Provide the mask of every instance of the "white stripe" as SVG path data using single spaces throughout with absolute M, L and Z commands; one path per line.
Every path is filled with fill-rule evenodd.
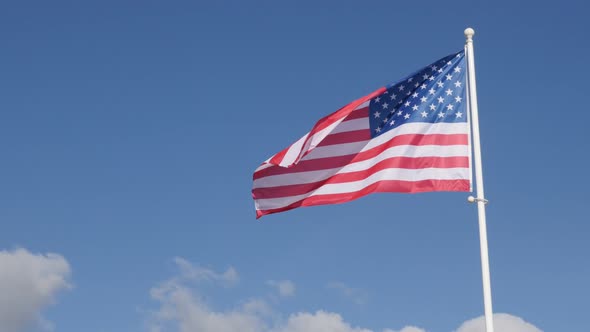
M 387 132 L 373 139 L 364 141 L 332 145 L 321 147 L 317 147 L 310 152 L 300 160 L 309 160 L 351 154 L 365 151 L 382 144 L 396 136 L 407 134 L 469 134 L 469 125 L 466 123 L 408 123 Z M 339 121 L 315 134 L 308 142 L 306 150 L 302 150 L 302 146 L 309 133 L 300 138 L 299 140 L 290 146 L 279 166 L 286 167 L 291 165 L 297 161 L 302 151 L 306 152 L 312 143 L 319 144 L 321 135 L 329 136 L 327 134 L 363 129 L 368 129 L 368 123 L 367 118 L 362 118 L 361 121 L 354 120 L 343 122 Z M 266 162 L 270 161 L 271 157 Z
M 342 122 L 339 126 L 334 129 L 331 134 L 344 132 L 360 130 L 367 129 L 369 128 L 369 122 L 368 117 L 363 117 L 365 118 L 361 118 Z
M 282 166 L 288 166 L 295 162 L 298 157 L 305 140 L 309 134 L 310 133 L 307 133 L 297 141 L 291 145 L 281 161 L 280 161 L 279 165 Z
M 254 173 L 255 173 L 262 170 L 267 168 L 270 167 L 274 166 L 276 165 L 269 164 L 267 159 L 267 161 L 261 165 L 256 169 Z
M 353 120 L 341 122 L 329 134 L 360 130 L 369 129 L 369 122 L 367 117 Z M 303 143 L 307 137 L 309 133 L 307 133 L 296 142 L 289 146 L 288 150 L 279 165 L 284 167 L 289 166 L 293 163 L 300 154 Z M 256 169 L 255 172 L 274 165 L 268 163 L 276 154 L 265 160 L 263 164 Z
M 308 138 L 309 132 L 301 138 L 296 142 L 290 146 L 287 152 L 279 164 L 279 166 L 287 167 L 299 161 L 301 155 L 302 155 L 309 150 L 313 149 L 341 123 L 343 119 L 340 119 L 325 128 L 315 133 L 315 134 Z
M 370 140 L 365 140 L 367 141 L 362 141 L 350 143 L 337 144 L 328 146 L 318 147 L 305 156 L 302 160 L 308 160 L 339 156 L 345 155 L 356 154 L 361 151 L 365 151 L 365 147 L 369 144 Z
M 287 152 L 279 164 L 280 166 L 287 167 L 299 161 L 300 157 L 308 151 L 314 149 L 319 143 L 340 126 L 345 117 L 344 117 L 331 124 L 327 127 L 317 132 L 307 139 L 309 132 L 289 147 Z M 358 129 L 345 130 L 349 126 L 348 124 L 344 126 L 344 130 L 336 131 L 334 132 L 341 132 L 353 130 L 365 129 L 369 129 L 368 122 L 365 118 L 365 124 L 361 126 L 361 122 L 352 125 L 359 125 Z M 355 108 L 357 110 L 368 106 L 371 101 L 367 101 Z M 353 122 L 352 120 L 347 122 Z
M 392 139 L 396 136 L 408 134 L 467 134 L 469 129 L 467 123 L 439 123 L 435 124 L 427 123 L 408 123 L 387 132 L 373 139 L 357 142 L 340 144 L 318 147 L 305 156 L 302 160 L 308 160 L 359 153 L 370 149 L 380 145 Z
M 355 108 L 355 110 L 356 110 L 369 107 L 370 103 L 370 100 L 368 100 L 364 102 L 360 105 Z
M 378 163 L 389 158 L 396 157 L 408 157 L 412 158 L 425 157 L 468 157 L 468 145 L 452 145 L 448 146 L 430 145 L 418 146 L 402 145 L 400 146 L 395 146 L 385 150 L 373 158 L 348 164 L 346 166 L 329 169 L 274 175 L 261 178 L 254 180 L 253 188 L 274 187 L 298 184 L 311 183 L 323 180 L 339 174 L 362 171 L 369 169 Z
M 464 180 L 469 179 L 469 168 L 447 168 L 443 169 L 433 168 L 426 168 L 424 169 L 387 169 L 379 171 L 364 179 L 359 181 L 324 185 L 312 192 L 300 195 L 279 198 L 263 199 L 255 200 L 256 206 L 258 210 L 266 210 L 284 207 L 308 197 L 330 194 L 337 194 L 355 192 L 359 191 L 377 182 L 387 180 L 401 180 L 410 181 L 433 180 Z
M 302 151 L 303 152 L 313 149 L 326 137 L 343 121 L 343 117 L 327 127 L 317 132 L 313 135 L 311 137 L 307 142 Z

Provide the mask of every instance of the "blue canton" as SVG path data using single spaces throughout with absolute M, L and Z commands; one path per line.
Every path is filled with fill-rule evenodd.
M 388 86 L 386 92 L 370 100 L 369 117 L 371 136 L 376 137 L 392 129 L 409 122 L 420 122 L 433 123 L 444 122 L 448 123 L 467 122 L 466 101 L 465 95 L 466 85 L 465 75 L 466 71 L 464 50 L 443 58 L 400 81 Z

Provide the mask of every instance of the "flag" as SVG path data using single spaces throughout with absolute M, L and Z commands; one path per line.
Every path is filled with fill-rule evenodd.
M 252 193 L 258 218 L 264 215 L 288 210 L 303 206 L 343 203 L 375 192 L 388 192 L 411 193 L 435 191 L 471 191 L 471 174 L 469 125 L 466 107 L 466 69 L 465 52 L 461 51 L 443 58 L 397 82 L 381 88 L 366 96 L 350 103 L 337 111 L 319 120 L 311 130 L 297 141 L 264 162 L 254 172 Z

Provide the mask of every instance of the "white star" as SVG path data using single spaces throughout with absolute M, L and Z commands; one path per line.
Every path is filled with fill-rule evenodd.
M 456 117 L 457 118 L 461 118 L 462 116 L 462 112 L 457 112 L 455 113 Z
M 428 74 L 424 74 L 423 77 L 424 80 L 428 79 L 429 75 Z
M 410 116 L 407 112 L 404 116 L 404 119 L 409 119 Z
M 392 126 L 395 124 L 395 120 L 392 120 L 390 123 L 391 127 Z
M 447 95 L 452 95 L 453 91 L 450 89 L 448 89 L 445 91 Z
M 434 76 L 430 76 L 428 79 L 431 81 L 435 80 L 434 79 Z
M 437 83 L 438 87 L 442 87 L 445 85 L 440 81 L 438 82 Z
M 428 107 L 430 107 L 430 110 L 435 110 L 436 108 L 437 107 L 433 104 L 432 104 Z
M 397 98 L 397 95 L 392 93 L 390 96 L 391 100 L 393 100 Z
M 428 86 L 425 84 L 423 84 L 420 86 L 422 90 L 423 89 L 424 89 Z
M 383 123 L 387 123 L 388 122 L 388 118 L 384 118 L 386 119 L 383 119 Z
M 458 72 L 457 73 L 461 72 L 461 67 L 455 67 L 454 70 L 454 72 Z
M 402 85 L 400 87 L 399 85 L 399 90 L 402 91 L 406 88 Z
M 413 98 L 416 98 L 418 95 L 417 91 L 416 93 L 415 91 L 412 95 Z
M 450 66 L 452 63 L 451 61 L 448 61 L 447 64 L 448 65 Z
M 414 111 L 418 110 L 419 107 L 416 105 L 415 104 L 412 108 L 413 112 Z
M 428 114 L 426 113 L 428 112 L 422 111 L 421 114 L 422 117 L 425 118 L 426 118 Z
M 382 104 L 383 109 L 385 109 L 390 105 L 386 102 Z
M 441 68 L 437 70 L 439 71 L 437 72 L 442 73 L 443 71 L 443 69 Z
M 444 101 L 444 99 L 442 96 L 438 98 L 438 102 L 441 103 L 445 102 Z
M 410 102 L 408 101 L 407 100 L 404 104 L 404 106 L 407 106 L 405 107 L 410 106 Z
M 427 98 L 423 96 L 423 98 L 422 96 L 420 100 L 422 101 L 420 102 L 426 102 L 427 100 Z
M 412 82 L 413 81 L 413 77 L 411 77 L 406 81 L 408 82 Z
M 433 65 L 432 67 L 431 65 L 431 70 L 434 71 L 435 71 L 439 68 L 437 66 Z
M 377 111 L 374 113 L 374 116 L 375 118 L 379 118 L 381 113 Z
M 460 96 L 456 96 L 455 99 L 456 102 L 459 103 L 463 100 L 462 99 Z
M 401 110 L 397 112 L 397 116 L 401 116 L 403 112 Z
M 417 83 L 415 83 L 414 87 L 415 85 L 415 89 L 416 88 L 421 85 L 420 84 L 418 81 Z
M 446 108 L 448 109 L 446 110 L 453 110 L 454 106 L 452 104 L 448 104 Z
M 435 93 L 435 91 L 432 87 L 429 91 L 429 95 L 430 94 L 434 95 Z
M 379 133 L 380 131 L 381 133 L 381 128 L 379 127 L 378 126 L 375 130 L 375 132 Z
M 459 81 L 458 81 L 454 83 L 455 86 L 459 88 L 461 87 L 462 83 Z
M 380 97 L 377 97 L 375 100 L 376 103 L 380 102 Z
M 439 118 L 441 118 L 445 116 L 445 113 L 441 112 L 439 112 L 438 115 Z
M 452 79 L 452 75 L 451 74 L 447 74 L 446 77 L 447 80 L 451 80 Z
M 409 96 L 411 93 L 411 91 L 409 91 L 405 94 Z

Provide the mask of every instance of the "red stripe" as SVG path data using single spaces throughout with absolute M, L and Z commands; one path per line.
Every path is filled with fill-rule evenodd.
M 362 129 L 360 130 L 337 133 L 329 135 L 320 142 L 316 147 L 338 144 L 350 143 L 355 142 L 363 141 L 371 139 L 370 130 L 368 129 Z
M 317 170 L 327 169 L 341 167 L 353 162 L 357 162 L 373 158 L 391 147 L 403 145 L 413 145 L 417 146 L 424 145 L 438 145 L 442 146 L 451 145 L 468 145 L 468 138 L 467 134 L 434 134 L 430 135 L 416 134 L 409 134 L 396 136 L 390 140 L 380 145 L 366 151 L 361 152 L 355 151 L 342 151 L 349 154 L 346 155 L 308 160 L 303 160 L 289 168 L 277 166 L 269 167 L 255 172 L 253 176 L 254 180 L 268 176 Z
M 369 112 L 369 107 L 363 107 L 365 108 L 358 109 L 351 112 L 343 121 L 343 122 L 347 121 L 361 118 L 366 117 L 368 117 Z
M 356 110 L 356 108 L 365 102 L 381 94 L 387 90 L 383 87 L 368 95 L 358 99 L 346 105 L 335 112 L 319 120 L 314 126 L 308 134 L 302 146 L 304 150 L 310 138 L 315 134 L 343 118 L 345 118 L 351 113 Z M 268 162 L 270 164 L 278 165 L 282 162 L 285 155 L 292 145 L 271 158 Z M 300 151 L 297 155 L 302 156 L 306 155 L 310 151 Z
M 355 154 L 341 156 L 300 161 L 298 164 L 290 168 L 287 168 L 276 166 L 269 167 L 255 172 L 253 178 L 254 180 L 268 176 L 302 172 L 325 169 L 340 167 L 350 163 L 355 158 Z
M 466 192 L 470 190 L 470 185 L 468 180 L 437 180 L 407 181 L 388 180 L 375 183 L 359 191 L 340 194 L 328 194 L 309 197 L 281 208 L 265 210 L 256 210 L 257 219 L 265 215 L 290 210 L 298 207 L 329 204 L 337 204 L 347 202 L 375 192 L 389 192 L 412 193 L 435 191 L 459 191 Z
M 282 160 L 288 151 L 290 147 L 287 147 L 275 155 L 270 159 L 268 163 L 276 165 L 279 165 Z
M 323 186 L 328 184 L 352 182 L 362 180 L 379 171 L 391 168 L 418 169 L 427 168 L 469 168 L 469 161 L 468 157 L 422 157 L 418 158 L 402 157 L 392 157 L 379 162 L 365 170 L 340 174 L 336 174 L 326 179 L 320 181 L 309 183 L 263 188 L 257 188 L 252 190 L 254 199 L 265 199 L 294 196 L 309 193 Z M 339 169 L 333 171 L 335 174 Z
M 386 88 L 382 87 L 377 90 L 344 106 L 337 111 L 321 119 L 315 124 L 308 137 L 309 137 L 329 126 L 335 122 L 339 120 L 348 116 L 352 112 L 359 106 L 365 102 L 381 94 L 386 91 Z

